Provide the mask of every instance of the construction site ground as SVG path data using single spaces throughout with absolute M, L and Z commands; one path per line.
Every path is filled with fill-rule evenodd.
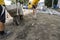
M 37 13 L 37 17 L 38 18 L 34 19 L 32 14 L 26 15 L 24 16 L 24 20 L 22 21 L 20 21 L 20 25 L 19 26 L 13 25 L 13 22 L 8 21 L 11 22 L 5 25 L 6 26 L 6 30 L 8 30 L 12 32 L 11 35 L 8 36 L 8 37 L 1 39 L 0 40 L 60 40 L 60 16 L 56 15 L 45 14 L 41 13 Z

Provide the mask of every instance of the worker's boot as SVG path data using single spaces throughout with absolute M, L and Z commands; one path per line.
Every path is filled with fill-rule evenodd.
M 20 20 L 23 20 L 23 15 L 20 15 Z
M 4 32 L 6 31 L 1 31 L 0 38 L 1 39 L 6 38 L 12 34 L 12 33 L 13 32 L 9 31 Z
M 5 31 L 5 27 L 4 23 L 0 22 L 0 39 L 5 37 L 9 36 L 11 32 L 9 31 Z

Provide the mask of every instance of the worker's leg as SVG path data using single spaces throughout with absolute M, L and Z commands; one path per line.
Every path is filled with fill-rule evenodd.
M 23 20 L 23 9 L 22 9 L 22 6 L 20 6 L 20 20 Z M 22 4 L 21 4 L 22 5 Z
M 0 35 L 3 35 L 4 31 L 5 28 L 4 23 L 0 22 Z
M 5 12 L 2 14 L 2 11 L 3 10 L 2 7 L 0 6 L 0 34 L 2 34 L 3 35 L 5 27 L 4 23 L 5 23 Z M 2 14 L 2 15 L 1 15 Z
M 37 19 L 36 18 L 36 9 L 33 9 L 33 18 Z
M 5 21 L 5 11 L 3 11 L 3 7 L 1 6 L 0 6 L 0 35 L 9 35 L 10 32 L 8 31 L 9 32 L 5 32 L 5 23 L 4 25 Z M 1 16 L 1 14 L 2 14 L 2 15 Z
M 23 15 L 20 15 L 20 20 L 23 20 Z
M 0 34 L 3 34 L 4 30 L 5 26 L 4 28 L 4 23 L 2 21 L 2 15 L 1 17 L 2 10 L 2 6 L 0 4 Z
M 23 12 L 20 8 L 19 12 L 19 16 L 20 20 L 23 20 Z

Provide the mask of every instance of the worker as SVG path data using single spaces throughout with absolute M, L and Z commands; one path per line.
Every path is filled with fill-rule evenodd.
M 24 1 L 20 2 L 20 20 L 23 20 L 23 2 Z
M 5 5 L 4 0 L 0 0 L 0 36 L 5 36 L 6 34 L 6 36 L 11 32 L 7 31 L 6 33 L 5 28 L 5 23 L 4 25 L 5 21 Z
M 22 9 L 23 5 L 23 1 L 21 2 L 18 0 L 17 0 L 17 4 L 19 16 L 20 16 L 20 20 L 23 20 L 23 7 Z
M 32 8 L 33 10 L 33 18 L 36 18 L 36 9 L 37 5 L 40 0 L 29 0 L 28 7 L 28 8 Z

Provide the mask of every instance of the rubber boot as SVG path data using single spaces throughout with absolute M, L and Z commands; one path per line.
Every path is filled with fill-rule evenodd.
M 20 15 L 20 20 L 23 20 L 23 15 Z

